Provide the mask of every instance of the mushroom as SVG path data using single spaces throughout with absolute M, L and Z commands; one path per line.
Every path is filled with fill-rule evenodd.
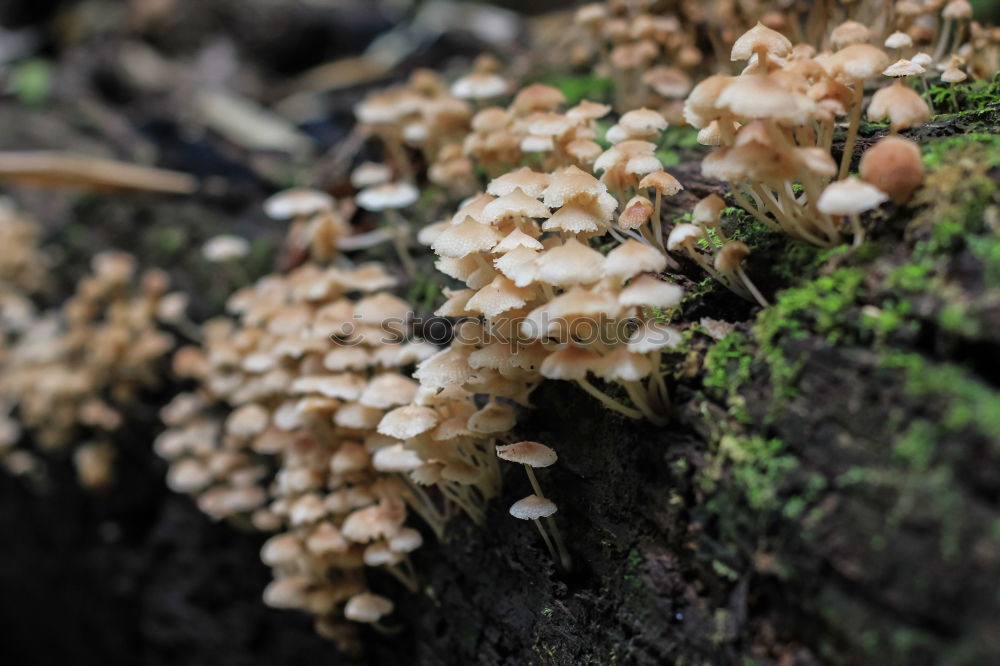
M 553 560 L 560 562 L 566 571 L 571 570 L 571 561 L 560 536 L 551 517 L 557 510 L 556 504 L 547 498 L 532 494 L 516 502 L 510 507 L 509 512 L 513 517 L 524 520 L 530 520 L 534 522 L 546 545 Z M 553 528 L 553 536 L 557 546 L 553 546 L 553 542 L 539 518 L 548 518 Z
M 845 216 L 850 218 L 854 236 L 853 247 L 858 248 L 864 241 L 864 231 L 860 221 L 860 214 L 877 207 L 889 199 L 888 195 L 876 187 L 853 177 L 848 179 L 833 183 L 825 189 L 818 203 L 819 210 L 827 214 Z
M 749 248 L 743 243 L 739 241 L 730 241 L 725 243 L 715 256 L 714 267 L 723 278 L 725 283 L 738 293 L 743 291 L 745 296 L 749 295 L 763 307 L 769 307 L 769 304 L 746 274 L 742 266 L 742 260 L 750 254 Z
M 913 141 L 896 136 L 888 136 L 878 142 L 863 154 L 860 166 L 860 175 L 863 180 L 889 195 L 895 204 L 901 205 L 910 200 L 914 192 L 924 183 L 925 167 L 920 149 Z
M 353 596 L 348 600 L 344 608 L 344 616 L 349 620 L 370 625 L 382 633 L 390 633 L 390 631 L 379 622 L 383 617 L 392 613 L 394 608 L 392 601 L 384 597 L 367 592 L 364 592 Z

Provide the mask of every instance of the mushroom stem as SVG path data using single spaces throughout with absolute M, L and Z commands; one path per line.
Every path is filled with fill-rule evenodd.
M 415 483 L 405 474 L 399 474 L 406 484 L 411 494 L 404 497 L 417 514 L 431 527 L 439 541 L 443 541 L 447 519 L 420 486 Z
M 529 481 L 536 495 L 544 498 L 545 496 L 530 465 L 524 464 L 523 466 L 526 470 Z
M 391 224 L 395 229 L 393 236 L 393 240 L 396 251 L 405 272 L 411 280 L 417 277 L 417 268 L 409 253 L 408 242 L 408 226 L 399 213 L 393 209 L 387 210 L 387 218 Z
M 575 380 L 586 392 L 597 399 L 608 408 L 618 412 L 632 419 L 640 420 L 644 418 L 643 414 L 639 411 L 635 409 L 627 407 L 604 393 L 594 386 L 585 378 Z
M 660 250 L 665 252 L 665 248 L 663 240 L 663 236 L 661 214 L 661 207 L 662 193 L 657 187 L 655 196 L 654 211 L 650 221 L 653 231 L 656 243 Z
M 647 420 L 656 425 L 665 425 L 669 422 L 660 415 L 656 414 L 651 405 L 645 388 L 637 382 L 622 382 L 630 398 L 639 408 Z
M 864 83 L 863 79 L 855 79 L 854 95 L 850 117 L 850 123 L 838 176 L 838 180 L 844 179 L 848 174 L 853 156 L 853 151 L 857 138 L 860 127 L 860 122 L 863 108 L 864 94 Z
M 412 593 L 417 593 L 419 589 L 419 585 L 415 577 L 409 575 L 399 567 L 395 565 L 385 565 L 384 569 Z
M 753 297 L 761 306 L 766 308 L 770 305 L 767 300 L 756 287 L 746 274 L 741 265 L 736 268 L 736 274 Z
M 568 572 L 572 570 L 572 561 L 561 534 L 556 525 L 555 520 L 552 516 L 548 516 L 546 519 L 552 532 L 553 539 L 555 543 L 558 554 L 558 558 L 564 571 Z
M 935 49 L 933 57 L 935 62 L 940 61 L 943 57 L 950 41 L 951 41 L 951 32 L 954 24 L 954 20 L 945 18 L 943 26 L 939 35 L 939 40 Z
M 553 561 L 559 561 L 560 558 L 548 534 L 539 519 L 533 519 L 532 521 L 536 526 L 544 541 Z
M 860 218 L 860 214 L 853 214 L 849 216 L 852 230 L 854 237 L 852 243 L 852 248 L 855 249 L 859 248 L 864 242 L 864 230 Z

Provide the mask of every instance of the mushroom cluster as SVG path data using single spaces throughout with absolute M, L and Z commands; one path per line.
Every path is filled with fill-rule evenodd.
M 201 345 L 181 348 L 172 359 L 176 375 L 196 382 L 196 390 L 176 396 L 160 413 L 167 428 L 153 444 L 157 453 L 169 461 L 168 484 L 173 490 L 194 495 L 200 508 L 213 519 L 225 519 L 276 534 L 263 546 L 262 559 L 273 568 L 275 579 L 264 592 L 264 601 L 274 607 L 298 609 L 315 615 L 317 630 L 347 649 L 355 644 L 349 620 L 374 623 L 392 608 L 389 601 L 376 602 L 366 590 L 364 566 L 381 567 L 415 591 L 417 583 L 407 555 L 422 544 L 420 533 L 404 525 L 408 504 L 420 502 L 406 484 L 379 462 L 393 458 L 394 441 L 376 431 L 385 414 L 414 400 L 418 386 L 399 369 L 431 356 L 437 349 L 423 342 L 403 339 L 410 309 L 404 301 L 384 291 L 396 283 L 378 263 L 349 268 L 325 267 L 311 261 L 284 275 L 270 275 L 233 294 L 226 305 L 231 316 L 212 320 L 203 325 Z
M 730 183 L 735 200 L 765 226 L 824 248 L 842 243 L 843 219 L 877 207 L 887 197 L 873 188 L 853 187 L 849 205 L 823 205 L 825 188 L 845 189 L 842 182 L 848 175 L 864 103 L 865 82 L 878 78 L 890 65 L 890 58 L 883 50 L 866 43 L 870 36 L 866 30 L 855 30 L 851 41 L 841 35 L 837 43 L 844 46 L 838 52 L 816 54 L 812 46 L 795 46 L 781 34 L 759 24 L 735 41 L 731 56 L 733 61 L 750 61 L 741 76 L 715 75 L 698 84 L 684 104 L 687 121 L 700 130 L 699 142 L 718 147 L 702 162 L 703 175 Z M 893 94 L 893 102 L 886 107 L 896 131 L 927 120 L 931 113 L 922 98 L 911 89 L 898 82 L 875 95 L 871 106 L 882 109 L 880 95 Z M 850 123 L 843 157 L 839 168 L 830 153 L 837 119 L 846 116 Z M 856 245 L 864 237 L 859 223 L 851 226 Z
M 451 348 L 442 353 L 465 367 L 455 382 L 488 387 L 485 392 L 524 404 L 530 391 L 542 377 L 573 381 L 610 408 L 629 416 L 663 423 L 668 398 L 660 362 L 662 350 L 677 344 L 676 333 L 658 317 L 680 304 L 682 289 L 659 278 L 669 261 L 658 244 L 660 195 L 674 195 L 681 186 L 663 170 L 653 151 L 655 144 L 636 137 L 654 138 L 667 122 L 655 112 L 642 110 L 635 122 L 627 114 L 608 132 L 621 131 L 620 141 L 596 157 L 593 168 L 604 172 L 600 178 L 573 164 L 548 173 L 523 167 L 493 179 L 485 192 L 465 202 L 450 220 L 425 228 L 419 237 L 438 253 L 438 270 L 465 283 L 467 288 L 449 292 L 437 315 L 464 318 Z M 595 386 L 587 376 L 591 374 L 622 386 L 634 406 L 629 406 Z M 591 247 L 589 241 L 610 233 L 622 242 L 605 255 Z M 640 195 L 627 196 L 650 186 L 657 191 L 657 204 Z M 415 376 L 423 382 L 423 365 Z M 618 216 L 619 202 L 624 202 L 624 211 Z
M 588 4 L 578 9 L 575 16 L 575 23 L 585 35 L 584 45 L 589 42 L 591 54 L 583 58 L 596 59 L 596 73 L 611 77 L 614 84 L 616 109 L 621 112 L 639 107 L 648 106 L 656 109 L 672 120 L 680 120 L 681 102 L 692 87 L 692 73 L 703 64 L 704 56 L 697 44 L 697 32 L 688 28 L 693 25 L 689 18 L 690 8 L 684 7 L 680 13 L 659 14 L 654 12 L 654 2 L 612 0 L 608 2 Z
M 0 402 L 3 406 L 1 451 L 6 450 L 8 467 L 25 472 L 39 469 L 39 462 L 28 450 L 12 451 L 22 431 L 29 430 L 36 446 L 49 450 L 70 448 L 81 485 L 95 490 L 106 486 L 113 480 L 113 438 L 144 393 L 160 385 L 167 355 L 174 348 L 174 337 L 164 329 L 164 322 L 186 301 L 181 295 L 168 293 L 169 281 L 164 272 L 150 269 L 139 275 L 134 257 L 123 252 L 105 251 L 93 257 L 91 274 L 78 281 L 75 293 L 60 308 L 35 314 L 28 300 L 4 300 L 2 317 L 6 345 L 0 365 Z M 15 263 L 13 255 L 4 270 Z

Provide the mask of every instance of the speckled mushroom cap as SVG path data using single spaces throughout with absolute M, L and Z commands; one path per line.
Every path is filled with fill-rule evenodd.
M 497 456 L 501 459 L 511 462 L 523 464 L 536 468 L 542 468 L 550 466 L 559 460 L 556 452 L 551 448 L 538 442 L 530 441 L 523 441 L 515 443 L 496 447 Z
M 387 413 L 380 422 L 378 426 L 379 433 L 403 440 L 415 437 L 434 428 L 440 420 L 437 414 L 433 409 L 416 405 L 409 405 L 397 408 Z
M 557 511 L 557 507 L 555 503 L 548 499 L 537 495 L 530 495 L 512 504 L 509 510 L 511 516 L 524 520 L 535 520 L 553 515 Z

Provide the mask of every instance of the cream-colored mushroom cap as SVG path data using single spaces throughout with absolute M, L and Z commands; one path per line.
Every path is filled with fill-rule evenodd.
M 830 66 L 835 73 L 840 73 L 849 80 L 865 80 L 877 77 L 889 66 L 890 62 L 888 55 L 879 48 L 866 44 L 857 43 L 842 49 L 830 57 Z
M 540 198 L 548 185 L 550 179 L 548 174 L 534 171 L 528 167 L 524 167 L 492 179 L 487 188 L 487 193 L 497 197 L 501 197 L 513 193 L 517 188 L 532 198 Z
M 327 194 L 317 190 L 302 188 L 281 191 L 268 198 L 264 203 L 265 214 L 270 218 L 280 220 L 303 216 L 308 216 L 334 209 L 334 199 Z
M 344 608 L 344 616 L 350 620 L 362 623 L 376 623 L 384 616 L 392 613 L 394 605 L 389 599 L 366 592 L 350 597 Z
M 250 250 L 250 243 L 244 238 L 232 235 L 219 235 L 208 240 L 202 247 L 202 254 L 205 259 L 211 262 L 218 263 L 227 262 L 242 258 L 248 255 Z
M 478 291 L 465 305 L 468 310 L 474 312 L 480 312 L 489 319 L 494 318 L 503 313 L 513 309 L 522 307 L 535 298 L 536 292 L 532 287 L 519 287 L 511 280 L 503 276 L 496 276 L 492 282 Z
M 683 339 L 679 331 L 660 321 L 654 320 L 647 320 L 629 338 L 627 349 L 631 352 L 643 354 L 660 349 L 677 347 L 682 343 Z
M 745 33 L 734 43 L 731 53 L 731 61 L 745 61 L 750 59 L 753 54 L 765 50 L 770 54 L 782 58 L 792 50 L 792 43 L 784 36 L 758 22 L 756 26 Z
M 577 105 L 569 109 L 565 115 L 575 122 L 581 123 L 596 120 L 608 114 L 612 108 L 611 106 L 586 100 L 583 100 Z
M 436 412 L 432 409 L 415 405 L 409 405 L 392 410 L 385 415 L 377 427 L 379 433 L 403 440 L 415 437 L 434 428 L 440 420 Z
M 740 117 L 755 119 L 760 118 L 784 118 L 797 112 L 796 99 L 770 76 L 762 74 L 753 74 L 738 77 L 719 94 L 715 104 L 721 109 L 726 109 Z
M 639 189 L 646 188 L 652 188 L 664 195 L 668 196 L 672 196 L 685 189 L 676 178 L 663 170 L 658 170 L 646 174 L 640 181 L 638 185 Z
M 492 401 L 471 415 L 468 420 L 468 428 L 473 432 L 483 434 L 489 434 L 509 432 L 516 424 L 516 416 L 512 406 L 496 401 Z
M 855 21 L 848 20 L 833 29 L 830 36 L 834 48 L 838 49 L 842 49 L 849 46 L 861 44 L 869 41 L 871 37 L 871 32 L 869 28 L 863 24 Z
M 500 234 L 489 225 L 479 223 L 471 217 L 466 217 L 465 221 L 442 232 L 433 242 L 432 249 L 438 254 L 444 257 L 459 259 L 474 253 L 490 251 L 501 239 Z
M 423 545 L 423 538 L 420 532 L 412 528 L 405 527 L 400 529 L 397 533 L 388 539 L 388 547 L 394 551 L 401 553 L 407 553 L 415 551 Z
M 547 136 L 528 135 L 523 138 L 520 143 L 520 150 L 527 153 L 531 153 L 536 152 L 541 153 L 552 152 L 555 148 L 555 144 L 552 138 Z
M 714 260 L 714 265 L 717 270 L 723 273 L 731 273 L 737 269 L 744 258 L 750 255 L 749 247 L 744 243 L 739 241 L 728 241 L 717 253 Z
M 483 214 L 485 222 L 494 223 L 508 216 L 516 217 L 521 216 L 529 218 L 547 218 L 550 214 L 549 208 L 535 198 L 527 194 L 517 186 L 510 194 L 501 196 L 484 207 Z
M 386 473 L 400 473 L 412 471 L 422 466 L 424 462 L 416 452 L 406 448 L 400 443 L 378 449 L 373 456 L 372 465 L 378 471 Z
M 359 397 L 359 402 L 363 405 L 380 409 L 387 409 L 394 406 L 408 404 L 414 396 L 418 387 L 417 383 L 408 378 L 396 373 L 383 373 L 371 379 Z
M 931 118 L 931 112 L 929 106 L 917 92 L 901 83 L 897 82 L 878 91 L 874 94 L 868 108 L 867 113 L 869 120 L 877 121 L 888 117 L 891 122 L 891 128 L 896 131 L 906 129 L 927 121 Z
M 620 382 L 636 382 L 650 375 L 652 371 L 652 363 L 645 355 L 629 351 L 624 348 L 618 348 L 602 358 L 595 366 L 594 371 L 596 375 L 606 380 Z
M 555 172 L 551 175 L 549 185 L 543 193 L 543 200 L 546 206 L 553 208 L 562 207 L 574 198 L 586 196 L 597 197 L 607 193 L 607 187 L 591 174 L 587 173 L 575 166 L 570 166 Z
M 535 238 L 525 233 L 519 229 L 515 228 L 496 245 L 493 249 L 493 253 L 506 253 L 514 250 L 518 248 L 526 248 L 537 251 L 542 250 L 544 246 Z
M 604 257 L 598 252 L 570 237 L 563 245 L 555 247 L 539 255 L 536 261 L 538 269 L 537 280 L 559 287 L 596 282 L 602 278 Z
M 667 249 L 672 252 L 690 243 L 695 243 L 704 237 L 704 230 L 697 226 L 692 224 L 677 224 L 668 237 Z
M 503 460 L 527 465 L 536 468 L 542 468 L 550 466 L 559 460 L 556 452 L 551 448 L 543 444 L 532 441 L 522 441 L 515 443 L 496 447 L 497 456 Z
M 913 76 L 922 74 L 926 72 L 925 68 L 909 60 L 901 59 L 883 71 L 883 75 L 896 78 Z
M 397 209 L 404 208 L 416 202 L 419 198 L 419 190 L 411 184 L 400 182 L 401 183 L 390 183 L 369 187 L 358 193 L 355 198 L 358 206 L 370 211 L 377 212 L 388 209 Z
M 546 357 L 541 366 L 540 371 L 543 376 L 550 379 L 563 380 L 571 380 L 584 379 L 595 363 L 599 361 L 600 357 L 595 351 L 583 348 L 570 346 L 556 351 Z
M 884 43 L 885 48 L 890 49 L 898 49 L 909 48 L 913 46 L 913 39 L 906 33 L 898 31 L 889 35 L 886 39 Z
M 913 56 L 910 60 L 914 63 L 925 68 L 926 68 L 933 64 L 934 61 L 932 56 L 924 52 L 920 52 Z
M 624 113 L 619 120 L 618 125 L 627 132 L 629 136 L 640 138 L 647 137 L 654 137 L 667 128 L 669 124 L 661 114 L 651 109 L 641 108 Z
M 971 3 L 966 0 L 951 0 L 945 7 L 942 13 L 942 17 L 946 19 L 957 20 L 967 20 L 973 17 L 974 11 Z
M 609 253 L 605 258 L 603 268 L 605 276 L 623 282 L 640 273 L 649 272 L 661 272 L 666 268 L 667 260 L 660 252 L 651 247 L 633 239 L 629 239 Z
M 390 168 L 384 164 L 372 162 L 364 162 L 353 170 L 350 177 L 351 183 L 355 188 L 361 189 L 382 184 L 387 183 L 392 179 L 392 172 Z
M 824 190 L 818 202 L 818 207 L 821 212 L 833 215 L 849 215 L 858 214 L 876 208 L 889 199 L 888 195 L 877 188 L 856 178 L 851 178 L 833 183 Z
M 659 280 L 651 276 L 645 275 L 636 279 L 619 294 L 619 303 L 623 306 L 646 306 L 662 308 L 673 308 L 680 304 L 683 294 L 683 289 L 676 285 Z
M 945 83 L 951 84 L 964 82 L 968 79 L 968 75 L 960 69 L 956 67 L 949 67 L 941 74 L 941 80 Z
M 726 207 L 725 201 L 720 197 L 714 194 L 712 194 L 699 201 L 693 210 L 692 217 L 694 223 L 701 225 L 717 223 L 721 214 Z
M 557 505 L 549 499 L 532 494 L 516 502 L 510 507 L 509 512 L 513 517 L 524 520 L 537 520 L 537 519 L 550 516 L 557 512 Z

